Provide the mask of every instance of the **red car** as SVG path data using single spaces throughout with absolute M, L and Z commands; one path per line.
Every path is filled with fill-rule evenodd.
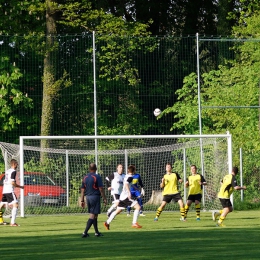
M 56 185 L 54 181 L 47 175 L 43 173 L 39 172 L 24 172 L 24 200 L 25 206 L 53 205 L 66 205 L 66 191 L 61 187 Z M 3 186 L 3 182 L 6 174 L 0 174 L 0 194 L 2 194 Z M 15 187 L 15 193 L 18 199 L 20 198 L 20 189 Z M 16 177 L 16 182 L 20 185 L 20 175 L 18 171 Z

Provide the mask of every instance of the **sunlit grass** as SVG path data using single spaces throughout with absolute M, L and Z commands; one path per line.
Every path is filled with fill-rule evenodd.
M 82 239 L 81 236 L 88 218 L 88 214 L 81 215 L 49 216 L 17 218 L 17 222 L 22 226 L 18 227 L 0 226 L 1 252 L 2 259 L 32 259 L 36 260 L 45 259 L 132 259 L 136 260 L 143 259 L 219 259 L 259 259 L 260 253 L 259 240 L 260 242 L 260 211 L 242 211 L 238 212 L 231 212 L 225 222 L 226 228 L 217 228 L 211 218 L 211 212 L 202 212 L 201 217 L 201 221 L 196 221 L 195 212 L 189 212 L 188 221 L 184 222 L 179 221 L 180 215 L 178 212 L 163 212 L 160 217 L 158 222 L 153 221 L 155 214 L 154 212 L 146 213 L 146 217 L 139 217 L 139 223 L 144 227 L 141 229 L 135 229 L 131 228 L 132 217 L 127 217 L 125 213 L 117 216 L 111 224 L 109 231 L 105 230 L 103 223 L 106 219 L 106 215 L 102 213 L 99 217 L 99 230 L 105 235 L 102 237 L 95 237 L 93 227 L 89 233 L 90 237 Z

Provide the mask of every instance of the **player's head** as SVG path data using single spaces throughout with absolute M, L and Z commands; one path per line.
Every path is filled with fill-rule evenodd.
M 171 172 L 172 168 L 172 164 L 168 162 L 167 164 L 166 162 L 166 172 Z
M 192 165 L 190 166 L 191 172 L 192 174 L 196 174 L 197 170 L 197 169 L 196 165 Z
M 236 166 L 232 168 L 232 174 L 233 172 L 236 176 L 238 173 L 238 166 L 237 168 Z
M 134 165 L 129 165 L 128 168 L 128 173 L 133 174 L 134 174 L 136 169 Z
M 18 164 L 17 160 L 13 159 L 11 159 L 10 164 L 12 168 L 16 169 L 18 165 Z
M 118 164 L 117 167 L 117 173 L 122 174 L 123 172 L 123 165 L 122 164 Z
M 89 171 L 91 172 L 95 172 L 97 169 L 97 167 L 95 163 L 91 163 L 89 166 Z

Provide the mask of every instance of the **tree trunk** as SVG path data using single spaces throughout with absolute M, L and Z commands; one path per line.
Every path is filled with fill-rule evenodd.
M 51 128 L 53 117 L 53 106 L 54 100 L 57 95 L 57 89 L 55 88 L 56 66 L 56 45 L 55 47 L 56 39 L 56 33 L 57 35 L 56 27 L 56 23 L 55 8 L 53 5 L 54 1 L 46 0 L 46 4 L 47 8 L 46 13 L 46 51 L 44 61 L 43 87 L 42 113 L 41 124 L 41 136 L 47 136 L 51 135 Z M 40 147 L 45 148 L 49 147 L 48 140 L 43 140 Z M 42 155 L 40 159 L 43 159 Z

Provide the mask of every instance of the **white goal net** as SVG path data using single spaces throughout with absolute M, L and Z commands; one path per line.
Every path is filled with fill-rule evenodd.
M 169 162 L 173 164 L 173 170 L 178 173 L 185 180 L 190 173 L 190 164 L 196 164 L 198 172 L 204 175 L 208 185 L 204 187 L 203 198 L 201 206 L 202 210 L 211 210 L 220 206 L 216 195 L 219 188 L 221 178 L 232 169 L 231 146 L 231 135 L 225 135 L 206 135 L 134 136 L 51 136 L 47 137 L 35 136 L 28 136 L 20 137 L 20 144 L 18 145 L 0 142 L 1 154 L 0 163 L 5 163 L 5 169 L 9 169 L 9 163 L 12 158 L 17 159 L 19 163 L 18 178 L 21 185 L 26 185 L 24 190 L 16 189 L 20 204 L 20 213 L 22 217 L 26 215 L 82 213 L 88 211 L 79 207 L 80 186 L 83 176 L 88 173 L 88 165 L 93 162 L 97 163 L 99 173 L 102 177 L 109 204 L 113 201 L 105 185 L 105 177 L 116 171 L 117 164 L 123 164 L 126 170 L 129 164 L 134 164 L 143 181 L 145 192 L 145 197 L 143 197 L 144 211 L 156 211 L 162 200 L 161 191 L 159 184 L 165 172 L 165 165 Z M 179 205 L 170 202 L 164 209 L 170 211 L 179 210 Z M 179 188 L 185 201 L 187 197 L 187 191 L 182 184 Z M 110 205 L 102 206 L 102 212 L 105 212 Z M 0 190 L 2 183 L 3 177 L 0 181 Z

